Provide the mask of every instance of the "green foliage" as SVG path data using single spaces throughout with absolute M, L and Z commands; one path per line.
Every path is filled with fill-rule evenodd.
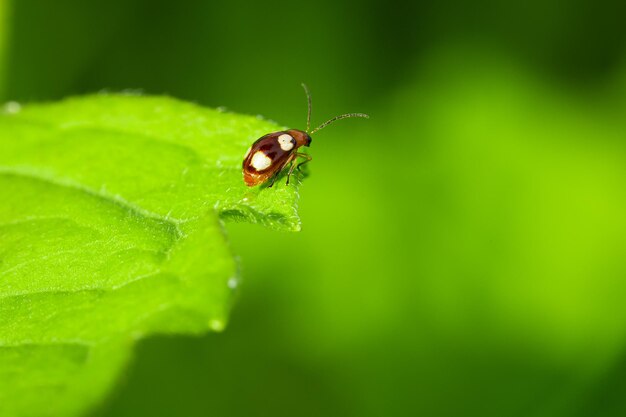
M 221 330 L 226 322 L 232 294 L 237 282 L 237 268 L 222 231 L 221 218 L 250 221 L 285 230 L 299 230 L 299 221 L 295 210 L 297 187 L 277 183 L 273 189 L 249 188 L 243 184 L 240 165 L 243 154 L 254 139 L 279 127 L 255 117 L 228 114 L 165 98 L 116 95 L 98 95 L 45 105 L 9 106 L 0 119 L 0 319 L 0 416 L 57 416 L 77 414 L 102 396 L 116 377 L 127 358 L 134 341 L 152 333 L 198 333 Z

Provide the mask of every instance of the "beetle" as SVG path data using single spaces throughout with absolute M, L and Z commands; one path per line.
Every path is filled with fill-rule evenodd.
M 306 131 L 295 129 L 284 130 L 266 134 L 255 141 L 245 154 L 242 167 L 244 182 L 251 187 L 269 182 L 268 188 L 272 186 L 284 168 L 290 164 L 286 184 L 289 185 L 290 178 L 295 168 L 299 169 L 304 164 L 312 160 L 311 155 L 297 151 L 302 146 L 309 147 L 312 141 L 311 135 L 337 120 L 354 117 L 370 118 L 367 114 L 357 113 L 345 114 L 332 118 L 311 131 L 310 127 L 311 115 L 311 96 L 306 85 L 302 83 L 307 99 L 308 106 L 307 117 L 307 127 Z M 305 159 L 301 162 L 296 163 L 297 158 Z

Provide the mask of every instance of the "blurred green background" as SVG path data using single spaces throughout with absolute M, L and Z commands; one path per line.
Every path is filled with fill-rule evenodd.
M 294 128 L 304 128 L 306 105 L 300 82 L 307 82 L 312 91 L 314 124 L 342 112 L 365 111 L 372 119 L 343 121 L 317 134 L 311 149 L 314 160 L 301 190 L 302 232 L 291 235 L 244 224 L 227 224 L 234 254 L 240 256 L 243 280 L 228 330 L 201 338 L 163 337 L 145 340 L 109 400 L 92 413 L 96 416 L 624 416 L 626 411 L 626 3 L 618 1 L 392 1 L 372 0 L 296 2 L 288 1 L 240 2 L 125 0 L 92 1 L 78 0 L 0 0 L 1 44 L 6 44 L 3 100 L 32 102 L 103 90 L 137 89 L 150 94 L 164 94 L 242 113 L 259 114 Z

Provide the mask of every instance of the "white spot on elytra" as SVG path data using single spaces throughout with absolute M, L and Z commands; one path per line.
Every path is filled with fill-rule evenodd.
M 294 148 L 293 138 L 291 135 L 284 133 L 286 134 L 283 134 L 278 137 L 278 141 L 282 150 L 284 151 L 288 151 Z
M 252 167 L 258 171 L 261 171 L 266 169 L 271 165 L 272 161 L 263 151 L 257 151 L 252 157 L 250 163 Z

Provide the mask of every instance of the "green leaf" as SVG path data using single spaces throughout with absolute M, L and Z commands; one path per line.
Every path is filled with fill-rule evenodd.
M 243 220 L 285 230 L 300 230 L 296 209 L 297 185 L 248 188 L 243 183 L 240 166 L 245 151 L 256 138 L 280 127 L 258 118 L 224 113 L 167 98 L 114 95 L 98 95 L 45 105 L 29 105 L 20 110 L 13 104 L 0 118 L 0 416 L 53 416 L 76 415 L 99 400 L 115 380 L 128 357 L 134 341 L 153 333 L 199 333 L 224 328 L 237 279 L 237 266 L 229 250 L 222 228 L 222 219 Z

